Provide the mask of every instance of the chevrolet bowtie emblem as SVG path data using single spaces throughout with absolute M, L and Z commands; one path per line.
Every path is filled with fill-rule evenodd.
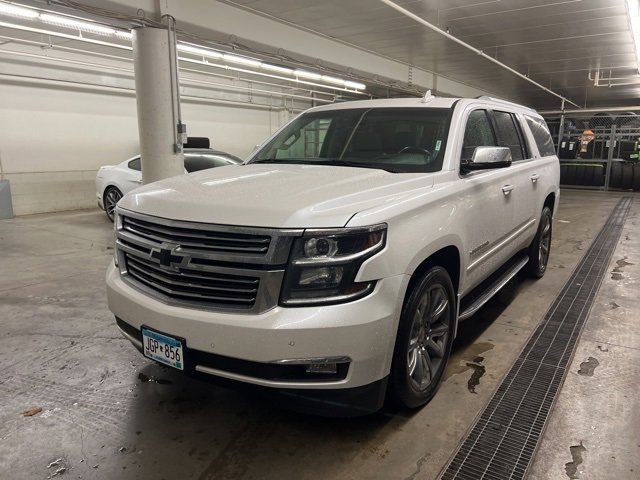
M 150 257 L 157 260 L 162 268 L 173 270 L 178 270 L 179 267 L 187 265 L 190 260 L 190 256 L 181 252 L 180 251 L 180 245 L 169 243 L 164 243 L 159 247 L 153 247 L 150 253 Z

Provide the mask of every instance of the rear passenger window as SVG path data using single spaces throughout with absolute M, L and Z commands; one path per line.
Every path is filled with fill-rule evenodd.
M 487 114 L 486 110 L 475 110 L 468 116 L 464 137 L 461 160 L 463 163 L 471 161 L 475 148 L 479 146 L 497 146 L 495 136 Z
M 556 154 L 554 144 L 546 124 L 541 120 L 532 117 L 526 116 L 526 120 L 529 127 L 530 128 L 539 151 L 542 157 L 554 155 Z
M 141 171 L 141 159 L 142 158 L 138 157 L 134 159 L 128 162 L 128 168 L 138 171 Z
M 512 156 L 512 161 L 524 160 L 523 149 L 521 142 L 521 138 L 516 125 L 516 121 L 512 113 L 498 111 L 494 111 L 494 115 L 498 131 L 499 141 L 500 146 L 509 148 Z

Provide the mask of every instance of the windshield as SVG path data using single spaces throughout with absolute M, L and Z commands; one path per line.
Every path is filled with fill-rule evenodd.
M 450 109 L 417 108 L 374 108 L 370 109 L 341 109 L 306 113 L 297 118 L 257 152 L 249 163 L 296 163 L 376 168 L 398 173 L 439 171 L 442 167 L 446 137 L 449 127 Z

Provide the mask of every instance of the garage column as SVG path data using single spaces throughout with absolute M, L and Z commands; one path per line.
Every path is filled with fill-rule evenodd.
M 144 184 L 184 173 L 184 160 L 181 136 L 178 125 L 181 121 L 177 71 L 177 58 L 174 32 L 167 28 L 141 27 L 133 30 L 133 49 L 136 95 L 142 171 L 142 180 Z M 173 26 L 173 19 L 168 17 L 171 26 Z

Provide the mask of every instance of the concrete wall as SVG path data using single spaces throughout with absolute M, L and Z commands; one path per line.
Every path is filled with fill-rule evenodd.
M 43 86 L 7 84 L 1 83 L 0 88 L 0 159 L 2 163 L 2 176 L 11 182 L 14 210 L 17 215 L 91 207 L 95 205 L 94 181 L 96 170 L 101 166 L 120 162 L 138 152 L 138 138 L 135 100 L 133 96 L 105 92 L 62 89 Z M 278 116 L 266 110 L 184 102 L 183 112 L 190 136 L 209 136 L 214 147 L 234 154 L 243 158 L 277 126 Z
M 10 180 L 15 215 L 20 215 L 91 207 L 96 205 L 94 183 L 96 170 L 101 166 L 118 163 L 139 152 L 135 96 L 132 73 L 99 69 L 61 63 L 47 59 L 22 58 L 18 55 L 0 55 L 0 178 Z M 189 83 L 189 79 L 200 79 L 224 84 L 225 80 L 189 74 L 185 76 L 181 91 L 183 95 L 183 116 L 190 136 L 210 137 L 213 147 L 244 158 L 290 116 L 281 106 L 271 109 L 248 103 L 247 93 L 240 90 Z M 82 60 L 80 56 L 61 52 L 49 55 L 62 59 Z M 287 102 L 298 109 L 307 108 L 308 104 Z M 254 95 L 256 104 L 270 103 Z M 22 52 L 31 53 L 37 51 L 24 47 Z

